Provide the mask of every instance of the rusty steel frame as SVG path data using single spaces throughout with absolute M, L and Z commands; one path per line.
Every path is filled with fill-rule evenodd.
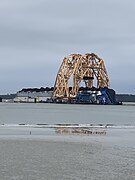
M 81 81 L 84 81 L 84 77 L 88 77 L 90 78 L 86 81 L 85 82 L 88 88 L 92 88 L 93 86 L 93 79 L 96 78 L 97 82 L 97 88 L 109 87 L 110 83 L 109 84 L 109 79 L 105 66 L 104 61 L 95 54 L 93 53 L 89 54 L 84 54 L 86 55 L 77 54 L 73 54 L 68 56 L 64 58 L 56 77 L 55 85 L 54 86 L 53 97 L 60 98 L 72 98 L 76 96 L 78 92 L 80 86 Z M 72 89 L 70 92 L 69 87 L 69 82 L 71 82 L 71 85 Z

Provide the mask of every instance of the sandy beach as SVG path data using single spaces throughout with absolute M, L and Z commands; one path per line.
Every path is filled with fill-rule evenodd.
M 128 179 L 133 180 L 135 177 L 135 145 L 134 140 L 135 134 L 134 129 L 109 129 L 106 135 L 90 135 L 92 136 L 84 135 L 70 135 L 44 134 L 43 130 L 39 129 L 31 132 L 34 133 L 30 135 L 24 134 L 24 130 L 22 134 L 17 134 L 0 135 L 0 179 L 3 180 L 38 180 L 36 179 L 45 180 L 61 180 L 65 179 L 70 180 L 80 180 L 84 179 L 97 180 L 101 179 L 108 180 L 114 180 Z

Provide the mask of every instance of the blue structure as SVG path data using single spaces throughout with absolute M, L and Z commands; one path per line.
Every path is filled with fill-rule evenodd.
M 92 94 L 89 92 L 85 91 L 83 92 L 79 92 L 77 96 L 76 97 L 76 103 L 83 103 L 88 104 L 92 104 L 96 103 L 96 94 Z
M 101 105 L 114 104 L 112 105 L 116 104 L 120 104 L 116 101 L 116 97 L 115 92 L 113 89 L 105 88 L 101 88 L 96 91 L 94 90 L 93 92 L 92 90 L 79 92 L 77 96 L 76 97 L 76 103 L 83 104 L 103 104 Z
M 116 102 L 115 91 L 113 89 L 105 88 L 101 88 L 100 91 L 101 93 L 102 94 L 97 97 L 99 101 L 99 104 L 116 104 Z

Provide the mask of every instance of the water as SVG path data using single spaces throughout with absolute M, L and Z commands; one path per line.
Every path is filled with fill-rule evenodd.
M 15 104 L 1 103 L 0 106 L 0 180 L 46 180 L 80 180 L 84 179 L 89 180 L 102 180 L 100 179 L 109 180 L 135 180 L 135 141 L 134 143 L 135 135 L 135 106 L 113 106 L 79 105 L 44 104 Z M 81 124 L 81 126 L 85 124 L 92 124 L 94 128 L 95 128 L 101 125 L 111 124 L 106 128 L 107 134 L 105 135 L 101 135 L 95 134 L 91 135 L 77 134 L 76 135 L 70 134 L 56 134 L 53 128 L 45 128 L 45 125 L 39 126 L 36 124 L 45 124 L 49 125 L 62 124 Z M 26 124 L 24 125 L 18 125 L 20 124 Z
M 135 125 L 135 106 L 114 106 L 108 105 L 110 106 L 89 105 L 84 105 L 52 104 L 12 104 L 4 103 L 6 104 L 1 103 L 0 106 L 0 124 L 18 124 L 22 123 L 29 124 L 37 124 L 41 123 L 52 124 L 69 123 L 88 124 L 107 124 L 124 125 L 128 124 L 129 125 Z

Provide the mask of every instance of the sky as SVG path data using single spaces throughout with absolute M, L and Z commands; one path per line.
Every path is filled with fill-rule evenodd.
M 0 94 L 15 93 L 23 88 L 32 87 L 50 87 L 54 86 L 55 79 L 59 68 L 65 56 L 76 53 L 83 54 L 90 53 L 94 53 L 104 60 L 109 77 L 111 86 L 118 93 L 122 93 L 135 94 L 135 25 L 134 21 L 135 15 L 135 0 L 54 0 L 0 0 Z

